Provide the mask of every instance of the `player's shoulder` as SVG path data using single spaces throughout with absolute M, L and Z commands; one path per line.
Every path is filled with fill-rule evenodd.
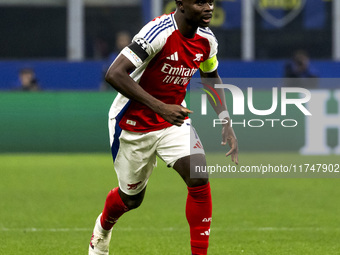
M 216 43 L 217 44 L 218 42 L 214 34 L 209 27 L 199 27 L 197 30 L 197 34 L 207 39 L 212 43 Z
M 165 14 L 161 16 L 155 18 L 144 26 L 141 31 L 140 30 L 139 36 L 145 39 L 148 43 L 152 43 L 156 40 L 160 40 L 160 39 L 168 36 L 174 31 L 178 28 L 177 27 L 173 14 L 175 13 L 171 13 L 169 14 Z

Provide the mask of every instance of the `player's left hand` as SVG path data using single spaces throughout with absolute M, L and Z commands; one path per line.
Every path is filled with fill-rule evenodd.
M 231 149 L 226 153 L 226 157 L 231 156 L 232 161 L 236 164 L 238 164 L 238 142 L 236 136 L 232 127 L 230 127 L 229 122 L 228 124 L 224 124 L 222 128 L 222 145 L 226 145 L 228 143 Z

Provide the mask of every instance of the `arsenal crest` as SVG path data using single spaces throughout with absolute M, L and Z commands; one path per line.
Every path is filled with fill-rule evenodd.
M 257 11 L 263 18 L 265 20 L 269 23 L 277 27 L 283 27 L 296 18 L 298 14 L 302 11 L 306 3 L 306 0 L 252 0 Z M 273 13 L 274 10 L 281 10 L 285 13 L 280 17 L 274 16 Z

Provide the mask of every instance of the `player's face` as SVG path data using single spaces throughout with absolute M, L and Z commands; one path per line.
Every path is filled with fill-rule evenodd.
M 183 0 L 182 3 L 183 4 L 182 9 L 183 7 L 185 17 L 188 23 L 194 26 L 205 27 L 209 26 L 209 24 L 212 18 L 212 13 L 214 9 L 214 0 Z

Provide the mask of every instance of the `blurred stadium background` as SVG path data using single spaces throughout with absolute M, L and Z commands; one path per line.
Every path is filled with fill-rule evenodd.
M 102 208 L 107 192 L 117 184 L 113 169 L 109 146 L 107 126 L 107 114 L 115 93 L 103 83 L 103 74 L 121 46 L 117 43 L 121 35 L 132 36 L 147 22 L 154 17 L 174 10 L 174 0 L 0 0 L 0 219 L 1 255 L 33 254 L 86 254 L 94 220 Z M 279 81 L 285 74 L 285 68 L 296 50 L 304 50 L 309 53 L 311 67 L 320 79 L 317 89 L 311 89 L 312 99 L 309 106 L 320 112 L 310 122 L 296 109 L 289 108 L 289 117 L 299 121 L 297 128 L 251 128 L 235 127 L 240 146 L 240 165 L 321 164 L 339 164 L 340 144 L 340 96 L 338 79 L 340 72 L 340 0 L 216 0 L 215 15 L 211 28 L 219 41 L 219 73 L 224 78 L 246 79 L 246 86 L 254 87 L 254 100 L 257 108 L 266 109 L 270 108 L 273 83 L 264 81 L 270 78 Z M 338 178 L 323 178 L 311 172 L 295 178 L 279 175 L 269 178 L 259 175 L 254 178 L 211 178 L 214 204 L 210 254 L 268 255 L 339 254 L 340 192 Z M 111 244 L 111 250 L 119 254 L 177 255 L 189 253 L 187 227 L 184 214 L 186 188 L 176 174 L 159 161 L 159 166 L 150 180 L 146 199 L 141 208 L 124 216 L 117 226 L 117 234 Z M 213 131 L 205 119 L 196 125 L 211 162 L 228 165 L 231 159 L 224 159 L 224 147 L 220 148 L 219 131 Z M 19 86 L 19 74 L 22 69 L 34 70 L 41 91 L 23 92 Z M 247 109 L 244 119 L 255 118 Z M 190 94 L 199 101 L 201 92 Z M 281 118 L 279 110 L 270 117 Z M 231 98 L 228 94 L 228 106 L 232 109 Z M 339 173 L 333 173 L 332 177 L 339 177 Z
M 129 0 L 123 1 L 111 0 L 0 0 L 0 20 L 1 28 L 0 53 L 0 99 L 2 120 L 0 152 L 29 151 L 107 151 L 107 134 L 105 122 L 109 105 L 114 97 L 112 89 L 105 93 L 96 93 L 107 91 L 107 86 L 103 81 L 103 74 L 121 47 L 118 42 L 123 34 L 133 36 L 148 21 L 156 16 L 173 11 L 175 7 L 174 1 L 146 0 Z M 311 69 L 321 78 L 338 78 L 340 67 L 340 1 L 318 0 L 282 0 L 278 1 L 260 0 L 247 1 L 235 0 L 216 0 L 215 15 L 211 27 L 219 41 L 220 77 L 245 78 L 283 78 L 285 71 L 285 66 L 291 59 L 296 50 L 305 50 L 310 55 Z M 24 68 L 34 69 L 39 84 L 43 92 L 34 94 L 30 93 L 21 94 L 11 92 L 19 90 L 19 71 Z M 318 89 L 329 90 L 331 103 L 328 112 L 333 114 L 337 113 L 338 105 L 337 100 L 331 91 L 339 87 L 337 82 L 320 82 Z M 340 126 L 332 125 L 328 142 L 336 151 L 340 151 L 338 130 Z M 243 150 L 259 149 L 255 142 L 249 143 L 250 138 L 246 136 L 241 143 Z M 297 144 L 293 150 L 298 151 L 304 145 L 304 130 L 300 130 Z M 258 83 L 253 89 L 271 89 L 272 84 Z M 278 144 L 277 149 L 292 150 L 285 146 Z M 20 125 L 20 121 L 25 121 L 25 129 Z M 258 103 L 263 101 L 260 94 Z M 263 129 L 263 135 L 268 133 Z
M 108 190 L 117 185 L 111 161 L 107 128 L 107 114 L 115 93 L 103 83 L 103 74 L 120 48 L 117 42 L 121 34 L 133 36 L 143 25 L 155 16 L 173 11 L 175 6 L 172 0 L 0 0 L 0 235 L 2 239 L 1 254 L 85 254 L 95 218 L 101 209 Z M 340 97 L 338 80 L 340 67 L 340 0 L 216 0 L 215 15 L 211 28 L 219 41 L 219 74 L 225 78 L 273 78 L 278 80 L 283 77 L 286 64 L 290 62 L 294 51 L 302 49 L 309 53 L 312 68 L 324 82 L 320 82 L 316 90 L 312 90 L 313 107 L 323 108 L 319 121 L 307 123 L 301 112 L 292 110 L 290 117 L 299 121 L 299 126 L 291 129 L 275 128 L 235 128 L 240 144 L 240 165 L 324 163 L 329 164 L 339 163 L 340 145 Z M 339 224 L 340 206 L 339 179 L 313 178 L 258 178 L 212 179 L 214 207 L 210 254 L 272 255 L 339 254 Z M 187 229 L 184 215 L 185 187 L 176 175 L 160 162 L 159 168 L 150 180 L 146 201 L 140 209 L 127 215 L 117 227 L 120 233 L 110 247 L 119 254 L 167 254 L 172 255 L 189 254 Z M 223 155 L 224 149 L 219 148 L 219 132 L 211 132 L 205 121 L 196 126 L 211 158 L 221 164 L 229 164 L 231 160 L 224 161 Z M 42 91 L 25 93 L 19 89 L 19 72 L 23 69 L 33 69 Z M 272 83 L 253 83 L 256 106 L 269 109 Z M 302 149 L 307 147 L 306 153 L 314 156 L 301 155 Z M 244 118 L 253 118 L 248 110 Z M 191 95 L 199 99 L 200 91 Z M 279 111 L 272 118 L 280 118 Z M 232 101 L 228 94 L 229 108 Z

